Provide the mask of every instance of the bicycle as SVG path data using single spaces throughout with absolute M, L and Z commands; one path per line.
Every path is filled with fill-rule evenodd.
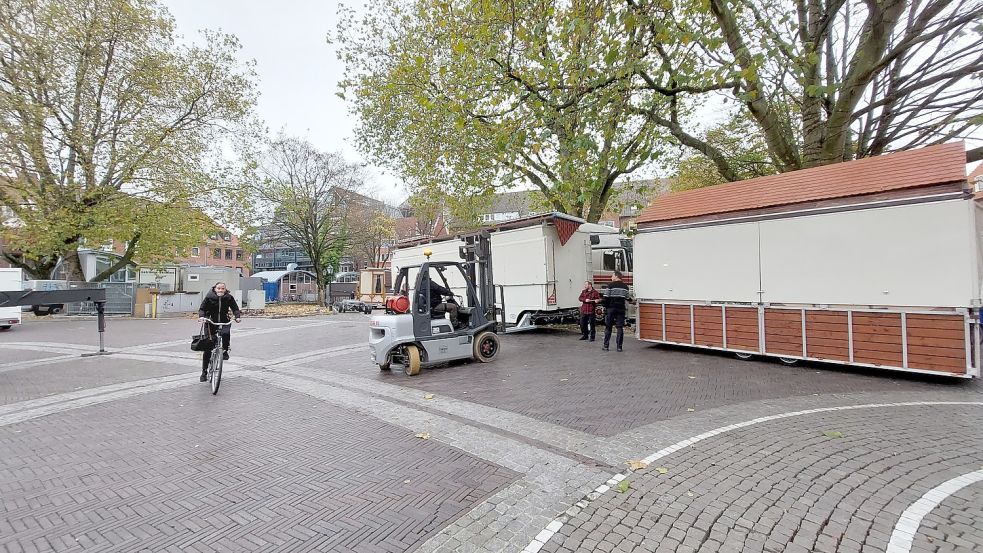
M 214 335 L 215 341 L 211 356 L 209 363 L 207 377 L 212 389 L 212 394 L 216 395 L 220 385 L 223 362 L 224 362 L 223 355 L 222 340 L 219 331 L 216 327 Z M 216 323 L 208 319 L 204 320 L 215 327 L 231 326 L 232 321 L 225 323 Z

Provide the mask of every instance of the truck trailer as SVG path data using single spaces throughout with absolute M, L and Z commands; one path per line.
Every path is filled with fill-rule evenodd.
M 555 212 L 518 219 L 480 229 L 489 234 L 491 247 L 490 259 L 492 278 L 496 291 L 496 310 L 502 315 L 507 331 L 527 330 L 543 324 L 577 320 L 579 316 L 579 296 L 585 281 L 593 281 L 599 289 L 610 280 L 614 271 L 618 270 L 625 274 L 625 281 L 631 282 L 632 260 L 631 240 L 612 227 L 589 223 L 579 218 Z M 430 249 L 432 261 L 458 261 L 462 259 L 461 248 L 467 244 L 469 234 L 397 244 L 391 258 L 391 268 L 394 275 L 404 266 L 420 264 L 424 259 L 424 249 Z M 464 291 L 464 282 L 451 282 L 456 292 Z
M 0 268 L 0 291 L 23 291 L 23 277 L 21 268 Z M 9 330 L 15 325 L 21 324 L 22 320 L 22 311 L 20 306 L 14 307 L 0 307 L 0 330 Z
M 980 250 L 983 221 L 979 202 L 967 182 L 964 144 L 953 143 L 670 194 L 657 199 L 639 215 L 635 249 L 635 291 L 640 303 L 636 336 L 645 341 L 735 352 L 740 356 L 772 356 L 791 364 L 800 359 L 962 377 L 980 376 Z

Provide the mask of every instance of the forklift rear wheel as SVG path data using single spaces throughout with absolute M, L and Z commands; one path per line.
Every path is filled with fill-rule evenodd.
M 485 363 L 492 361 L 498 352 L 500 345 L 498 336 L 494 333 L 489 331 L 485 331 L 477 336 L 474 342 L 474 357 L 479 361 Z
M 420 367 L 421 363 L 419 350 L 416 345 L 405 345 L 406 359 L 404 367 L 404 371 L 406 375 L 411 376 L 417 375 L 420 371 Z

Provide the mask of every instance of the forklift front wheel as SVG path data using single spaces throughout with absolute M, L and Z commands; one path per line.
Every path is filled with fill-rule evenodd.
M 391 368 L 391 358 L 387 358 L 385 362 L 384 363 L 380 363 L 379 366 L 380 370 L 384 371 L 392 369 Z
M 485 331 L 478 335 L 474 341 L 474 356 L 479 362 L 486 363 L 492 361 L 499 351 L 500 344 L 498 336 L 494 333 L 489 331 Z
M 421 362 L 419 348 L 415 345 L 410 344 L 405 346 L 405 353 L 406 351 L 405 360 L 404 371 L 407 376 L 416 376 L 420 371 Z

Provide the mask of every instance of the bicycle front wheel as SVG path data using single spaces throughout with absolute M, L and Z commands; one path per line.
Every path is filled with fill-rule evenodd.
M 214 364 L 213 373 L 211 381 L 211 387 L 213 395 L 217 394 L 221 381 L 223 362 L 223 357 L 220 352 L 214 359 Z

